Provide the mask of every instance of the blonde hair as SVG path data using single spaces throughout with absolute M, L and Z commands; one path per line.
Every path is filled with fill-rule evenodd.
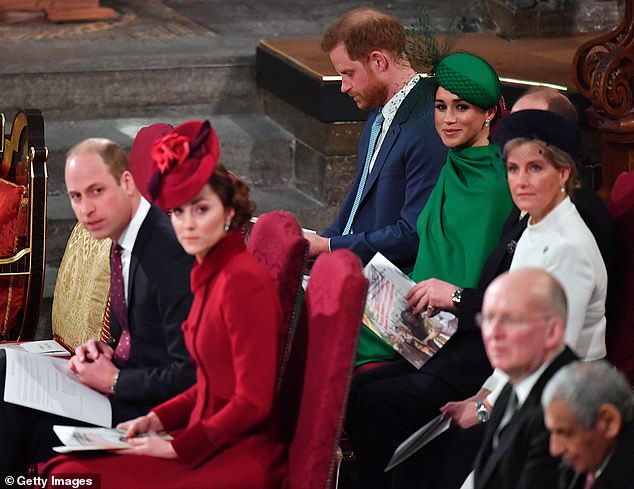
M 549 144 L 539 139 L 533 138 L 520 137 L 509 140 L 504 146 L 503 153 L 503 158 L 506 162 L 509 152 L 523 144 L 531 142 L 538 144 L 540 152 L 555 169 L 558 170 L 566 168 L 570 169 L 569 177 L 566 182 L 564 188 L 567 195 L 571 196 L 574 190 L 581 186 L 578 176 L 576 165 L 571 155 L 557 147 Z

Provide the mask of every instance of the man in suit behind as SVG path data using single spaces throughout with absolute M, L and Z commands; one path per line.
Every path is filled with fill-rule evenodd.
M 128 167 L 128 162 L 123 149 L 111 141 L 103 139 L 89 139 L 70 149 L 66 162 L 65 177 L 69 197 L 78 221 L 97 239 L 110 238 L 114 245 L 120 245 L 121 312 L 115 312 L 115 274 L 111 271 L 111 289 L 110 332 L 114 340 L 109 344 L 93 340 L 79 346 L 70 361 L 70 369 L 75 372 L 82 383 L 108 396 L 112 407 L 112 425 L 143 414 L 151 407 L 183 391 L 194 383 L 194 370 L 185 346 L 180 326 L 187 315 L 191 304 L 189 281 L 192 260 L 182 249 L 176 239 L 167 216 L 140 196 Z M 53 424 L 79 424 L 74 420 L 68 419 L 0 401 L 0 475 L 23 475 L 30 462 L 47 460 L 55 453 L 50 449 L 57 441 L 52 429 Z M 0 371 L 0 377 L 4 383 L 5 374 Z M 4 371 L 6 364 L 3 360 L 1 366 Z
M 339 213 L 333 224 L 320 235 L 305 234 L 310 245 L 309 254 L 313 256 L 339 248 L 347 248 L 355 252 L 366 264 L 378 250 L 405 272 L 411 271 L 415 260 L 418 246 L 416 221 L 434 186 L 446 157 L 446 151 L 434 127 L 433 116 L 434 103 L 431 90 L 411 66 L 405 53 L 406 37 L 403 25 L 391 16 L 369 8 L 359 8 L 346 13 L 328 29 L 322 40 L 321 48 L 328 53 L 335 68 L 342 76 L 341 91 L 349 95 L 361 110 L 372 109 L 361 137 L 358 150 L 357 175 L 340 208 Z
M 542 395 L 545 425 L 550 432 L 550 451 L 553 456 L 563 458 L 559 489 L 634 489 L 634 397 L 625 377 L 606 361 L 590 363 L 575 363 L 562 368 L 547 384 Z
M 567 310 L 565 294 L 561 286 L 549 273 L 539 269 L 526 268 L 501 275 L 492 282 L 485 293 L 481 318 L 482 335 L 488 357 L 493 367 L 501 369 L 510 378 L 494 407 L 491 418 L 487 424 L 483 443 L 476 459 L 474 488 L 478 489 L 555 487 L 556 483 L 558 461 L 550 456 L 548 449 L 548 432 L 544 426 L 540 398 L 545 384 L 562 366 L 574 360 L 576 356 L 564 345 L 564 333 Z

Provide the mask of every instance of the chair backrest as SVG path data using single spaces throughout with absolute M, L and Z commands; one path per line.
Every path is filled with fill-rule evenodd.
M 29 340 L 34 337 L 38 325 L 44 282 L 47 185 L 47 165 L 48 151 L 44 144 L 44 120 L 39 110 L 23 110 L 15 115 L 10 135 L 5 136 L 5 117 L 0 113 L 1 132 L 0 137 L 0 254 L 0 339 L 19 340 Z
M 111 239 L 97 240 L 90 235 L 83 225 L 77 223 L 68 240 L 60 266 L 55 286 L 52 309 L 52 324 L 53 334 L 56 339 L 72 350 L 89 339 L 100 339 L 104 322 L 107 318 L 107 305 L 110 281 L 110 264 L 109 260 Z
M 634 172 L 622 173 L 617 177 L 606 205 L 613 219 L 615 232 L 615 247 L 618 264 L 614 269 L 610 285 L 610 298 L 608 314 L 608 325 L 606 334 L 608 359 L 627 376 L 630 382 L 634 382 Z
M 291 348 L 298 305 L 298 301 L 302 291 L 301 287 L 303 270 L 306 264 L 308 248 L 308 243 L 303 236 L 301 228 L 294 217 L 286 211 L 273 211 L 261 215 L 253 227 L 247 245 L 248 252 L 269 271 L 276 285 L 283 311 L 283 322 L 287 332 L 280 358 L 276 388 L 278 390 L 285 371 Z
M 283 433 L 290 441 L 289 451 L 287 489 L 326 489 L 332 486 L 335 464 L 335 454 L 342 428 L 350 381 L 352 373 L 362 313 L 366 297 L 367 281 L 363 275 L 359 258 L 348 250 L 337 250 L 332 253 L 319 256 L 312 269 L 281 395 Z

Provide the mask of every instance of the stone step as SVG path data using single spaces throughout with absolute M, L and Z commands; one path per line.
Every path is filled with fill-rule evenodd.
M 43 111 L 72 109 L 77 110 L 90 110 L 94 116 L 107 115 L 117 110 L 122 115 L 137 107 L 203 104 L 213 107 L 215 113 L 251 113 L 260 111 L 252 59 L 236 59 L 226 62 L 210 55 L 209 46 L 199 40 L 185 38 L 170 42 L 160 41 L 139 41 L 144 49 L 124 55 L 130 44 L 115 40 L 107 44 L 93 44 L 89 41 L 81 42 L 81 50 L 73 42 L 55 43 L 47 51 L 51 61 L 39 60 L 30 67 L 26 66 L 23 59 L 16 63 L 4 62 L 0 80 L 0 90 L 3 94 L 3 111 L 24 107 L 36 107 Z M 27 43 L 26 50 L 36 50 L 37 44 Z

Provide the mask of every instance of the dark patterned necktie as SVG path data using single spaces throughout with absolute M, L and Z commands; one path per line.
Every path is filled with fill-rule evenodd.
M 111 250 L 111 268 L 110 293 L 111 309 L 119 321 L 121 328 L 121 333 L 114 355 L 114 359 L 120 361 L 125 361 L 129 358 L 130 348 L 130 335 L 127 317 L 127 309 L 125 301 L 121 254 L 123 248 L 117 243 L 113 243 Z
M 518 409 L 519 403 L 517 395 L 513 388 L 504 414 L 494 434 L 492 446 L 495 450 L 499 444 L 503 431 L 505 430 Z

